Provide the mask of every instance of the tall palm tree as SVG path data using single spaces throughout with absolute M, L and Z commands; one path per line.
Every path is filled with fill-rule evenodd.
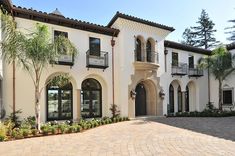
M 20 45 L 22 38 L 23 40 L 22 35 L 20 32 L 16 31 L 16 24 L 14 21 L 13 17 L 9 15 L 7 11 L 2 8 L 0 8 L 0 14 L 2 25 L 1 23 L 2 37 L 2 41 L 4 42 L 1 42 L 2 54 L 4 59 L 8 64 L 12 64 L 13 82 L 13 91 L 12 89 L 13 95 L 12 106 L 13 112 L 13 116 L 15 119 L 16 105 L 16 100 L 15 95 L 16 97 L 15 90 L 15 77 L 16 79 L 15 72 L 16 64 L 19 60 L 18 61 L 18 57 L 22 51 L 22 46 Z
M 35 112 L 37 127 L 40 131 L 40 97 L 42 89 L 46 86 L 40 86 L 41 75 L 48 64 L 55 63 L 57 62 L 53 60 L 58 60 L 61 54 L 65 54 L 76 56 L 77 54 L 77 50 L 75 46 L 67 38 L 63 36 L 59 36 L 53 41 L 51 36 L 46 25 L 36 24 L 35 31 L 25 34 L 21 33 L 18 29 L 10 28 L 6 29 L 7 36 L 10 36 L 4 40 L 2 44 L 3 50 L 3 56 L 6 56 L 7 60 L 17 59 L 20 64 L 29 74 L 32 80 L 34 85 L 35 99 Z M 8 58 L 9 54 L 14 52 L 17 54 L 12 58 Z M 15 24 L 12 18 L 10 18 L 11 22 Z M 14 46 L 12 50 L 12 42 Z M 13 27 L 11 24 L 9 27 Z M 63 78 L 58 80 L 64 80 Z M 8 29 L 11 30 L 12 31 L 8 31 Z M 66 75 L 63 76 L 66 77 Z
M 235 62 L 235 55 L 232 54 L 228 52 L 226 48 L 222 46 L 221 46 L 214 50 L 213 49 L 212 55 L 201 59 L 199 62 L 199 66 L 203 68 L 210 68 L 210 72 L 214 75 L 215 79 L 218 80 L 219 86 L 219 109 L 222 110 L 222 103 L 223 105 L 222 97 L 223 99 L 222 90 L 223 81 L 226 80 L 227 77 L 235 71 L 234 60 Z

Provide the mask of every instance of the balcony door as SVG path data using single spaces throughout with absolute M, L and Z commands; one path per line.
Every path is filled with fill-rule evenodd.
M 89 39 L 89 43 L 90 55 L 96 56 L 100 56 L 101 47 L 100 44 L 100 40 L 101 39 L 97 38 L 90 37 Z
M 151 55 L 152 51 L 152 46 L 150 41 L 148 39 L 146 46 L 147 60 L 147 62 L 152 62 L 153 58 L 152 60 L 152 53 Z
M 192 69 L 194 68 L 194 56 L 189 56 L 188 59 L 189 68 Z
M 178 67 L 179 64 L 178 59 L 178 53 L 172 52 L 172 66 L 174 66 Z
M 100 83 L 96 80 L 92 78 L 91 78 L 84 80 L 82 83 L 81 100 L 81 114 L 83 118 L 87 118 L 100 117 L 102 116 L 102 89 Z
M 136 61 L 142 61 L 142 58 L 141 60 L 142 57 L 142 53 L 141 55 L 142 50 L 141 41 L 139 38 L 137 38 L 136 43 Z

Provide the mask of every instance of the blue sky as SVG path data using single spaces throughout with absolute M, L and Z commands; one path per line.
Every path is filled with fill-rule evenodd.
M 167 39 L 175 41 L 180 41 L 182 38 L 182 34 L 185 28 L 191 26 L 193 26 L 197 23 L 195 23 L 200 15 L 202 9 L 206 9 L 210 17 L 216 25 L 215 28 L 217 29 L 216 38 L 223 43 L 230 43 L 225 39 L 229 36 L 225 32 L 224 28 L 232 25 L 226 21 L 231 19 L 235 19 L 235 0 L 170 0 L 166 1 L 162 0 L 12 0 L 13 4 L 25 7 L 47 12 L 51 12 L 57 8 L 62 12 L 64 16 L 103 25 L 107 25 L 107 24 L 111 19 L 117 11 L 135 16 L 170 26 L 173 26 L 176 30 L 167 37 Z

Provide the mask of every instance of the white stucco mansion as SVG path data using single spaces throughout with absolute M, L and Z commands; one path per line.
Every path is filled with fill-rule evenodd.
M 204 110 L 208 101 L 214 102 L 216 108 L 218 101 L 218 85 L 212 76 L 208 76 L 207 70 L 203 71 L 197 68 L 197 63 L 200 58 L 206 55 L 210 55 L 212 51 L 193 47 L 170 41 L 164 40 L 174 29 L 174 28 L 117 12 L 106 27 L 74 19 L 66 18 L 57 10 L 51 13 L 46 13 L 39 11 L 14 6 L 9 0 L 1 0 L 0 4 L 3 4 L 8 11 L 12 13 L 17 23 L 17 28 L 26 33 L 30 30 L 34 29 L 36 23 L 42 23 L 48 26 L 53 37 L 59 34 L 63 34 L 71 40 L 76 46 L 79 52 L 78 57 L 69 56 L 65 55 L 60 57 L 59 64 L 53 66 L 49 66 L 43 73 L 42 80 L 40 85 L 43 86 L 49 78 L 59 73 L 69 73 L 72 78 L 70 83 L 62 88 L 55 86 L 48 86 L 44 88 L 40 101 L 41 109 L 41 121 L 74 119 L 111 116 L 110 105 L 114 103 L 118 106 L 122 116 L 127 116 L 131 118 L 148 115 L 155 116 L 163 116 L 163 114 L 186 111 L 200 111 Z M 34 90 L 33 83 L 28 74 L 21 67 L 17 67 L 16 74 L 16 110 L 20 109 L 23 111 L 22 117 L 32 116 L 35 114 L 34 109 Z M 5 109 L 8 114 L 12 112 L 12 65 L 8 65 L 3 59 L 0 66 L 1 82 L 1 109 Z M 233 76 L 224 83 L 223 102 L 225 106 L 231 106 L 234 102 L 234 90 L 235 82 Z M 228 49 L 235 52 L 235 44 L 227 45 Z

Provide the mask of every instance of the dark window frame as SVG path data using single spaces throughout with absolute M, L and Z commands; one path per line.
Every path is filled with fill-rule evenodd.
M 233 105 L 234 101 L 234 89 L 232 88 L 224 88 L 222 92 L 223 99 L 222 97 L 223 106 L 224 105 Z M 224 94 L 226 92 L 231 92 L 229 96 L 231 96 L 231 99 L 229 101 L 231 102 L 228 102 L 228 99 L 224 99 L 226 98 Z
M 153 58 L 151 57 L 153 57 L 152 52 L 152 47 L 153 49 L 151 41 L 149 39 L 146 44 L 146 52 L 147 58 L 147 62 L 152 62 Z
M 99 81 L 93 78 L 87 78 L 89 79 L 85 79 L 82 83 L 82 86 L 81 91 L 82 91 L 81 93 L 81 97 L 84 103 L 84 94 L 83 96 L 82 93 L 83 95 L 84 91 L 87 91 L 91 93 L 93 91 L 99 91 L 99 92 L 100 100 L 99 98 L 100 106 L 100 115 L 94 116 L 94 115 L 92 116 L 90 113 L 89 116 L 82 116 L 81 114 L 82 118 L 94 118 L 94 117 L 97 118 L 102 117 L 102 86 Z M 95 81 L 99 86 L 99 88 L 96 88 L 90 87 L 91 88 L 87 87 L 83 87 L 83 84 L 88 80 Z M 91 106 L 90 107 L 91 103 L 91 99 L 92 99 L 90 96 L 89 101 L 90 99 L 89 108 L 89 112 L 91 112 L 90 108 Z M 83 104 L 83 103 L 81 103 L 81 107 Z
M 89 38 L 89 45 L 90 55 L 95 56 L 100 56 L 101 54 L 101 39 L 100 38 L 90 37 Z M 99 44 L 98 48 L 97 52 L 96 50 L 94 51 L 93 52 L 92 44 L 92 40 L 99 40 Z
M 179 64 L 179 54 L 176 52 L 172 52 L 172 66 L 177 66 L 178 68 Z M 177 59 L 174 57 L 177 56 Z
M 54 30 L 54 40 L 57 36 L 61 35 L 67 38 L 68 38 L 68 32 L 61 31 L 57 30 Z
M 73 119 L 73 87 L 71 83 L 69 83 L 69 86 L 71 87 L 64 86 L 66 87 L 59 88 L 61 87 L 55 88 L 49 88 L 52 86 L 48 85 L 46 88 L 46 101 L 47 99 L 46 104 L 46 119 L 47 121 L 62 120 L 69 120 Z M 48 110 L 49 112 L 48 108 L 49 104 L 48 102 L 49 98 L 48 91 L 50 90 L 58 90 L 58 118 L 49 118 L 48 115 Z M 62 117 L 61 112 L 62 100 L 61 91 L 70 91 L 71 93 L 71 117 Z
M 135 51 L 136 49 L 136 61 L 142 61 L 142 43 L 140 39 L 138 38 L 137 37 L 135 45 L 136 47 Z
M 193 55 L 189 55 L 188 60 L 188 65 L 190 69 L 193 69 L 194 67 L 194 56 Z

